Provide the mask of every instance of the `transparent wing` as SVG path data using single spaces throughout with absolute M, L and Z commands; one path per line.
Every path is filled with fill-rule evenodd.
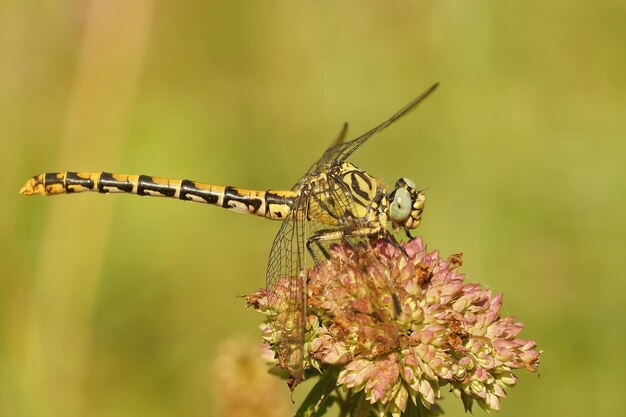
M 320 168 L 336 161 L 340 162 L 344 161 L 365 142 L 373 136 L 383 130 L 419 104 L 433 92 L 437 88 L 439 84 L 435 83 L 387 120 L 360 136 L 347 142 L 343 141 L 346 133 L 342 130 L 334 145 L 327 149 L 322 156 L 309 170 L 303 178 L 320 171 Z
M 330 148 L 340 144 L 344 142 L 347 136 L 348 127 L 348 123 L 346 121 L 343 125 L 341 130 L 337 137 L 335 138 L 329 147 Z
M 266 275 L 266 286 L 271 298 L 269 303 L 271 309 L 276 313 L 273 325 L 278 339 L 278 344 L 275 348 L 278 355 L 279 364 L 291 374 L 297 385 L 303 378 L 305 316 L 306 306 L 306 277 L 300 275 L 306 273 L 306 257 L 305 252 L 307 201 L 306 197 L 297 198 L 289 214 L 282 224 L 271 247 Z

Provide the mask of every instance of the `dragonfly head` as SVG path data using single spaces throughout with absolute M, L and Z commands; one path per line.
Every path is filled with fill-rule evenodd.
M 417 190 L 414 182 L 408 178 L 401 178 L 396 182 L 395 189 L 390 193 L 388 198 L 389 204 L 389 218 L 391 219 L 394 229 L 413 229 L 418 227 L 421 221 L 421 216 L 424 208 L 425 196 L 421 191 Z

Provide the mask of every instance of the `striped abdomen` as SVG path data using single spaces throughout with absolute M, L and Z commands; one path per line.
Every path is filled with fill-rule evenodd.
M 283 220 L 289 212 L 295 198 L 298 194 L 292 191 L 259 191 L 243 189 L 229 186 L 224 187 L 187 180 L 164 178 L 145 175 L 132 175 L 103 172 L 95 173 L 73 172 L 47 173 L 38 175 L 27 181 L 20 191 L 23 195 L 47 195 L 66 194 L 90 191 L 96 191 L 102 193 L 128 193 L 146 196 L 153 196 L 166 197 L 209 204 L 219 206 L 230 210 L 262 216 L 274 220 Z

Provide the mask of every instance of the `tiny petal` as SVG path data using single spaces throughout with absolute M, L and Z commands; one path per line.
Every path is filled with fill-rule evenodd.
M 427 407 L 435 407 L 441 386 L 447 385 L 455 396 L 462 399 L 467 410 L 473 400 L 486 410 L 499 410 L 500 400 L 518 382 L 512 370 L 524 368 L 532 372 L 536 371 L 541 353 L 535 341 L 518 338 L 524 324 L 511 317 L 501 316 L 503 296 L 474 283 L 468 283 L 459 269 L 462 263 L 461 254 L 442 259 L 438 251 L 428 252 L 421 238 L 416 238 L 398 248 L 383 239 L 375 239 L 355 246 L 334 244 L 330 248 L 328 261 L 302 273 L 302 278 L 306 280 L 307 302 L 304 354 L 304 365 L 322 372 L 331 366 L 340 367 L 336 385 L 350 393 L 361 392 L 379 415 L 400 416 L 406 409 L 408 399 Z M 284 329 L 292 329 L 305 320 L 295 318 L 292 310 L 281 310 L 281 301 L 293 293 L 294 280 L 283 278 L 270 291 L 260 290 L 247 297 L 247 304 L 266 316 L 266 324 L 262 327 L 263 337 L 279 358 Z
M 423 400 L 424 400 L 429 404 L 434 404 L 435 400 L 435 392 L 432 387 L 430 383 L 426 380 L 422 380 L 419 385 L 419 387 L 418 391 L 421 395 Z

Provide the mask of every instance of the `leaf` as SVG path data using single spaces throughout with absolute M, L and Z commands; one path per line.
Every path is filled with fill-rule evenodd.
M 284 380 L 288 380 L 290 376 L 289 372 L 287 371 L 283 368 L 279 366 L 274 366 L 270 368 L 269 367 L 268 374 L 276 376 Z
M 420 412 L 418 404 L 417 406 L 413 401 L 409 401 L 408 400 L 406 409 L 401 415 L 401 417 L 421 417 L 421 413 Z
M 410 401 L 408 402 L 406 410 L 401 414 L 401 417 L 437 417 L 445 413 L 438 404 L 434 404 L 427 408 L 422 402 L 418 400 L 417 403 Z
M 334 368 L 330 368 L 323 374 L 322 374 L 319 380 L 313 387 L 297 411 L 294 417 L 317 417 L 323 415 L 335 400 L 330 397 L 330 393 L 336 388 L 336 384 L 338 373 Z
M 472 413 L 472 407 L 473 401 L 472 397 L 469 396 L 463 392 L 461 394 L 461 398 L 466 412 Z
M 359 392 L 350 396 L 350 401 L 353 405 L 351 412 L 352 417 L 366 417 L 369 415 L 375 415 L 371 404 L 367 401 L 363 392 Z

